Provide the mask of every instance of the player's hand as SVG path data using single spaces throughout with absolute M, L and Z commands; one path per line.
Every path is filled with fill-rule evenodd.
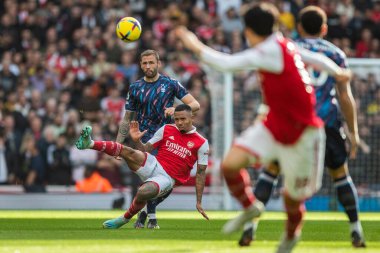
M 138 142 L 147 131 L 148 130 L 144 130 L 142 133 L 139 129 L 139 123 L 136 121 L 131 121 L 130 126 L 130 135 L 132 139 L 134 142 Z
M 209 219 L 207 215 L 203 209 L 201 203 L 197 203 L 196 206 L 197 209 L 200 214 L 202 214 L 202 215 L 206 220 L 210 220 Z
M 348 69 L 342 69 L 342 71 L 338 74 L 334 76 L 337 83 L 346 83 L 350 81 L 352 77 L 352 72 Z
M 195 34 L 189 31 L 186 27 L 182 26 L 180 26 L 175 29 L 175 34 L 182 42 L 185 47 L 190 50 L 194 52 L 195 54 L 199 55 L 202 47 L 203 47 L 203 43 L 199 40 Z
M 165 117 L 169 117 L 167 116 L 171 117 L 174 113 L 175 109 L 174 107 L 168 107 L 170 108 L 165 108 L 165 112 L 164 113 Z
M 349 139 L 351 144 L 350 148 L 350 152 L 349 157 L 351 159 L 355 159 L 356 157 L 358 148 L 360 144 L 360 139 L 358 134 L 349 134 Z

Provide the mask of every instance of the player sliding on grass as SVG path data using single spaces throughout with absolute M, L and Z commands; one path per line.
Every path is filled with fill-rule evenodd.
M 193 112 L 198 111 L 200 107 L 199 102 L 182 86 L 180 82 L 169 77 L 161 74 L 158 71 L 161 65 L 160 57 L 157 51 L 153 50 L 146 50 L 140 54 L 140 66 L 143 73 L 144 77 L 131 84 L 129 89 L 125 106 L 126 113 L 120 123 L 118 132 L 116 142 L 123 144 L 129 134 L 129 123 L 132 121 L 137 121 L 141 131 L 147 130 L 146 134 L 142 137 L 141 141 L 145 144 L 150 139 L 151 139 L 156 131 L 165 124 L 173 123 L 172 118 L 174 111 L 174 106 L 175 97 L 191 107 Z M 166 194 L 154 199 L 148 201 L 146 207 L 139 212 L 138 217 L 134 225 L 135 228 L 144 228 L 146 219 L 149 218 L 146 227 L 150 229 L 160 229 L 156 217 L 156 206 L 169 196 L 170 192 Z M 157 152 L 151 152 L 154 156 Z
M 144 148 L 145 152 L 140 151 L 111 141 L 93 141 L 90 136 L 92 130 L 90 126 L 84 127 L 80 137 L 76 143 L 77 149 L 92 149 L 100 151 L 112 156 L 119 156 L 126 161 L 130 169 L 136 173 L 144 182 L 139 188 L 129 208 L 125 214 L 114 219 L 108 220 L 103 223 L 103 227 L 109 229 L 115 229 L 119 228 L 125 224 L 146 205 L 147 201 L 164 195 L 174 187 L 183 184 L 189 179 L 191 170 L 197 161 L 196 186 L 196 209 L 202 214 L 204 218 L 209 219 L 201 205 L 203 191 L 205 183 L 206 171 L 208 160 L 208 152 L 209 148 L 208 141 L 198 133 L 192 123 L 192 108 L 184 103 L 175 108 L 174 115 L 175 124 L 167 124 L 160 128 L 146 144 L 141 144 Z M 130 136 L 135 141 L 139 141 L 147 131 L 140 132 L 138 123 L 134 121 L 130 123 Z M 149 153 L 154 149 L 158 150 L 156 157 Z
M 351 92 L 350 83 L 346 82 L 340 83 L 335 81 L 334 77 L 330 76 L 325 73 L 316 72 L 312 74 L 316 77 L 314 81 L 317 101 L 316 105 L 317 113 L 325 121 L 326 142 L 325 165 L 328 169 L 329 173 L 333 179 L 339 201 L 343 207 L 350 221 L 350 227 L 351 239 L 353 247 L 365 247 L 363 231 L 358 215 L 357 192 L 349 173 L 347 162 L 348 155 L 345 144 L 345 137 L 342 130 L 343 123 L 342 122 L 340 112 L 341 111 L 347 123 L 348 134 L 351 145 L 350 158 L 355 158 L 359 139 L 357 122 L 355 101 Z M 322 38 L 327 32 L 327 19 L 326 14 L 321 8 L 314 6 L 309 6 L 300 11 L 298 29 L 301 36 L 297 43 L 304 48 L 316 52 L 321 52 L 333 60 L 342 67 L 347 67 L 346 58 L 345 54 L 337 47 Z M 257 182 L 254 193 L 255 197 L 265 204 L 268 202 L 276 179 L 279 174 L 278 164 L 272 164 L 261 173 Z M 258 220 L 253 224 L 247 223 L 243 234 L 239 242 L 240 246 L 248 246 L 253 239 L 257 228 Z M 337 97 L 340 107 L 336 102 Z
M 325 56 L 300 49 L 292 42 L 282 36 L 278 31 L 278 10 L 272 4 L 262 3 L 248 7 L 243 18 L 245 22 L 245 36 L 251 48 L 239 53 L 231 55 L 221 53 L 206 46 L 192 33 L 183 28 L 178 28 L 176 33 L 185 46 L 201 58 L 205 63 L 223 71 L 258 69 L 262 85 L 263 94 L 269 110 L 266 119 L 248 128 L 235 140 L 234 144 L 222 162 L 222 171 L 231 193 L 240 203 L 244 209 L 243 213 L 223 226 L 223 232 L 229 234 L 241 229 L 246 222 L 260 216 L 264 209 L 264 204 L 253 196 L 249 175 L 244 168 L 252 164 L 262 163 L 266 165 L 270 162 L 275 160 L 279 161 L 284 177 L 284 201 L 288 218 L 284 235 L 277 249 L 278 253 L 291 252 L 301 235 L 305 199 L 310 197 L 320 188 L 323 170 L 323 165 L 325 141 L 323 122 L 316 114 L 315 108 L 315 97 L 309 74 L 304 67 L 304 61 L 325 69 L 340 81 L 349 80 L 350 74 L 338 66 Z

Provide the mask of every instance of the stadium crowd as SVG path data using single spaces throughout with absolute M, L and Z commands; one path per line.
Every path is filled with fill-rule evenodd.
M 216 0 L 152 1 L 138 0 L 3 0 L 0 5 L 0 184 L 23 184 L 26 190 L 34 191 L 47 184 L 71 185 L 83 179 L 86 165 L 95 165 L 100 175 L 108 179 L 114 188 L 125 186 L 121 163 L 112 157 L 99 155 L 94 150 L 78 151 L 74 144 L 83 123 L 92 122 L 94 139 L 115 140 L 119 121 L 123 114 L 125 100 L 129 84 L 142 76 L 137 57 L 145 49 L 156 49 L 162 58 L 162 72 L 180 81 L 201 104 L 201 109 L 197 114 L 194 122 L 200 132 L 209 138 L 211 133 L 210 91 L 206 76 L 195 58 L 183 49 L 181 44 L 175 39 L 172 29 L 176 24 L 185 24 L 209 45 L 226 53 L 240 52 L 246 47 L 242 35 L 243 27 L 238 14 L 240 6 L 247 1 L 239 0 L 228 1 Z M 296 19 L 299 9 L 310 4 L 320 5 L 328 14 L 328 39 L 341 48 L 350 57 L 380 58 L 380 1 L 362 0 L 273 0 L 281 12 L 281 30 L 289 37 L 296 38 Z M 379 166 L 380 148 L 380 86 L 375 74 L 370 73 L 366 78 L 354 76 L 352 85 L 358 105 L 360 134 L 363 139 L 362 150 L 353 165 L 352 175 L 358 186 L 378 182 L 380 178 L 379 173 L 372 172 Z M 236 104 L 234 125 L 236 133 L 253 122 L 255 108 L 260 100 L 260 89 L 254 72 L 235 74 L 234 100 Z M 143 33 L 140 41 L 133 43 L 124 43 L 115 36 L 115 23 L 124 16 L 132 16 L 141 21 Z

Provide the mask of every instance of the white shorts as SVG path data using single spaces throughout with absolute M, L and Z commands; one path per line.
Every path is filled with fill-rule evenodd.
M 173 188 L 175 183 L 175 180 L 168 175 L 161 165 L 157 160 L 156 157 L 150 154 L 146 153 L 147 157 L 146 158 L 145 164 L 136 171 L 136 174 L 140 177 L 143 182 L 147 182 L 149 181 L 154 182 L 158 185 L 159 189 L 159 193 L 157 197 L 161 196 L 165 194 Z
M 324 128 L 318 128 L 310 127 L 306 128 L 295 144 L 289 145 L 282 144 L 276 141 L 271 133 L 261 122 L 250 127 L 246 130 L 235 140 L 234 145 L 243 149 L 251 154 L 251 164 L 259 163 L 267 166 L 271 162 L 278 161 L 281 169 L 281 173 L 284 177 L 284 188 L 287 194 L 292 198 L 298 200 L 303 200 L 310 197 L 320 189 L 324 167 L 325 143 L 325 135 Z

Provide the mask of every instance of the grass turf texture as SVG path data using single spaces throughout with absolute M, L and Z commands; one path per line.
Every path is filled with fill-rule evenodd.
M 83 253 L 110 252 L 177 252 L 181 253 L 210 252 L 274 252 L 276 246 L 283 230 L 285 214 L 281 213 L 268 212 L 263 215 L 255 242 L 250 247 L 238 248 L 237 243 L 240 233 L 229 236 L 221 235 L 220 230 L 225 221 L 236 216 L 238 212 L 208 212 L 211 221 L 205 221 L 198 212 L 158 211 L 160 230 L 151 230 L 145 229 L 137 230 L 133 229 L 133 220 L 119 230 L 106 230 L 101 228 L 102 221 L 121 215 L 123 211 L 0 211 L 0 252 L 23 253 L 56 253 L 79 252 Z M 367 240 L 367 249 L 355 249 L 351 247 L 346 218 L 343 213 L 307 213 L 302 240 L 294 252 L 301 252 L 314 253 L 327 252 L 331 253 L 340 252 L 348 253 L 353 252 L 380 252 L 380 213 L 362 213 L 361 217 Z

